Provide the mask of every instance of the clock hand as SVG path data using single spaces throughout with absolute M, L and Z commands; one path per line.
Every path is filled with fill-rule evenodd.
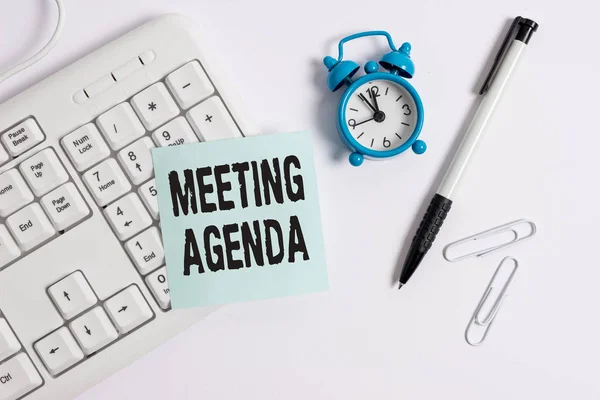
M 359 123 L 354 124 L 354 126 L 357 126 L 365 123 L 370 121 L 374 119 L 374 117 L 372 117 L 366 120 L 362 121 Z
M 374 116 L 370 118 L 359 123 L 355 123 L 357 122 L 353 119 L 348 120 L 348 126 L 352 128 L 353 129 L 355 129 L 356 126 L 359 125 L 363 124 L 372 120 L 376 117 Z
M 369 106 L 374 113 L 378 111 L 366 98 L 364 95 L 365 94 L 360 93 L 358 97 Z
M 376 111 L 380 111 L 377 100 L 377 95 L 374 93 L 373 88 L 370 88 L 371 97 L 372 97 Z

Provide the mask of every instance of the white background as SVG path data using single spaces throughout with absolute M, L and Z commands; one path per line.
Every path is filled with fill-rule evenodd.
M 58 46 L 45 61 L 0 86 L 1 102 L 118 36 L 161 13 L 180 12 L 191 16 L 202 28 L 217 58 L 257 126 L 265 133 L 306 129 L 313 130 L 323 224 L 331 289 L 325 293 L 226 306 L 80 397 L 81 400 L 118 399 L 427 399 L 595 399 L 599 398 L 600 324 L 598 320 L 600 268 L 597 226 L 600 222 L 598 199 L 599 97 L 598 2 L 584 0 L 420 1 L 302 1 L 254 0 L 250 1 L 68 0 L 66 28 Z M 423 157 L 408 152 L 394 159 L 351 168 L 334 126 L 338 95 L 327 92 L 322 56 L 336 54 L 336 42 L 344 35 L 367 29 L 388 29 L 398 43 L 411 41 L 417 73 L 412 81 L 425 103 L 425 122 L 421 137 L 430 147 Z M 477 86 L 510 18 L 520 14 L 541 23 L 456 197 L 452 212 L 428 257 L 406 288 L 396 291 L 398 269 L 416 225 L 472 112 Z M 42 46 L 53 29 L 56 14 L 52 0 L 0 0 L 0 70 Z M 534 239 L 500 254 L 454 264 L 443 261 L 441 250 L 448 242 L 524 216 L 535 221 L 540 231 Z M 469 347 L 462 338 L 465 326 L 499 260 L 506 255 L 518 256 L 522 266 L 486 343 L 480 348 Z M 367 39 L 347 47 L 346 55 L 361 64 L 386 52 L 384 40 Z

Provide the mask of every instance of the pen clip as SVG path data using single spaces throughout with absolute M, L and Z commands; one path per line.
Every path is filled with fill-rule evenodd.
M 517 32 L 519 28 L 519 23 L 524 19 L 518 15 L 513 21 L 510 27 L 496 56 L 493 64 L 490 71 L 487 76 L 483 85 L 479 93 L 481 95 L 485 94 L 489 89 L 497 73 L 499 68 L 507 54 L 509 48 L 512 40 L 516 37 Z

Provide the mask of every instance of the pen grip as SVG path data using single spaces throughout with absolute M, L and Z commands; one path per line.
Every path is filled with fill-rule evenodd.
M 416 233 L 413 239 L 413 245 L 418 245 L 420 251 L 424 253 L 428 251 L 432 245 L 447 215 L 451 208 L 452 201 L 436 193 L 432 199 Z

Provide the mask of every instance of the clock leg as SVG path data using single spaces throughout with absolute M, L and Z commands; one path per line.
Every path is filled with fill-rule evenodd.
M 412 148 L 413 152 L 419 155 L 424 153 L 427 149 L 427 146 L 425 142 L 421 140 L 417 140 L 413 143 Z
M 361 154 L 357 152 L 354 152 L 350 154 L 349 159 L 350 164 L 356 167 L 360 166 L 363 162 L 364 160 L 364 156 Z

